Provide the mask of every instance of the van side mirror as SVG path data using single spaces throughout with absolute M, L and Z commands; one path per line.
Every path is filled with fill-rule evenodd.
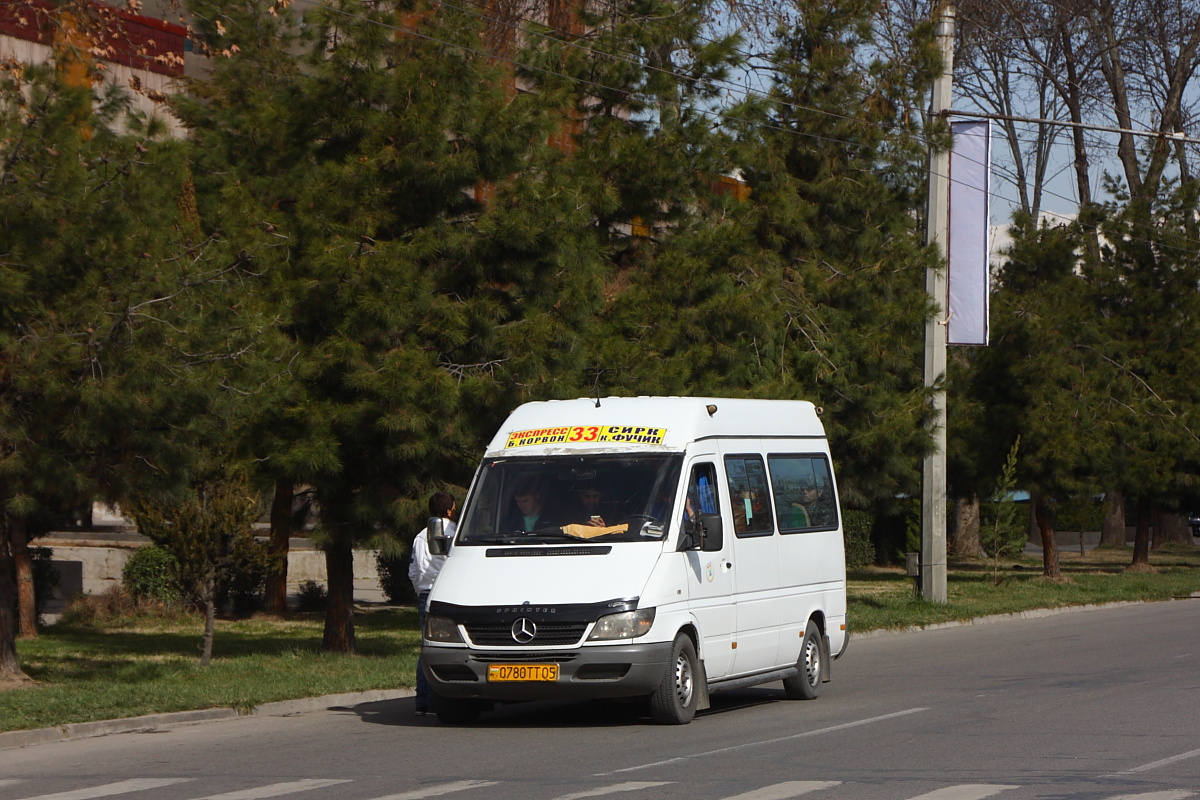
M 723 548 L 723 528 L 720 514 L 713 514 L 701 513 L 699 517 L 699 530 L 700 550 L 706 552 L 720 552 Z
M 436 556 L 446 556 L 450 548 L 451 538 L 446 534 L 445 524 L 446 520 L 441 517 L 430 517 L 427 524 L 427 541 L 430 554 Z

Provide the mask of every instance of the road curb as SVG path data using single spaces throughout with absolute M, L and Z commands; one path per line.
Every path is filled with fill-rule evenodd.
M 904 628 L 880 629 L 859 633 L 852 632 L 852 638 L 858 640 L 905 634 L 1006 622 L 1016 620 L 1040 619 L 1070 613 L 1108 609 L 1166 601 L 1115 601 L 1117 602 L 1051 608 L 1033 609 L 1025 611 L 979 617 L 970 620 L 950 621 L 920 626 L 909 626 Z
M 325 710 L 350 708 L 363 704 L 410 697 L 415 694 L 413 689 L 373 690 L 265 703 L 246 712 L 231 708 L 217 708 L 153 714 L 138 717 L 69 724 L 48 728 L 0 733 L 0 750 L 9 749 L 131 732 L 145 732 L 183 725 L 219 720 L 234 719 L 245 716 L 287 716 Z

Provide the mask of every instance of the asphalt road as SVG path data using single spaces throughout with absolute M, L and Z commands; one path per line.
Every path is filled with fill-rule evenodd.
M 853 641 L 815 702 L 787 702 L 779 685 L 714 695 L 713 708 L 685 727 L 654 726 L 637 705 L 545 703 L 506 707 L 470 728 L 451 728 L 413 715 L 411 698 L 285 717 L 254 717 L 0 751 L 0 799 L 83 800 L 100 796 L 129 800 L 417 800 L 434 796 L 455 800 L 676 800 L 878 800 L 950 800 L 1050 798 L 1077 800 L 1177 800 L 1200 795 L 1200 599 L 1116 608 Z

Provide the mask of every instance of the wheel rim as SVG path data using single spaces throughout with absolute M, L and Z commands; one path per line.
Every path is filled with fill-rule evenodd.
M 804 649 L 804 665 L 805 679 L 810 686 L 817 686 L 820 680 L 821 674 L 821 666 L 819 649 L 816 642 L 812 637 L 808 637 L 805 642 Z
M 690 704 L 694 689 L 694 683 L 691 663 L 684 653 L 678 656 L 675 666 L 675 687 L 677 699 L 681 708 L 687 708 Z

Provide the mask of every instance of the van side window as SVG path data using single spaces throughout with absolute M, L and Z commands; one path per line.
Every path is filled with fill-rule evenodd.
M 702 463 L 694 465 L 689 482 L 684 512 L 684 521 L 691 521 L 696 513 L 713 514 L 720 513 L 716 493 L 716 477 L 715 466 L 711 463 Z
M 768 461 L 781 532 L 788 533 L 809 530 L 828 530 L 837 526 L 837 510 L 835 505 L 831 474 L 828 461 L 821 455 L 768 455 Z
M 735 534 L 739 536 L 772 535 L 774 528 L 766 472 L 761 456 L 737 455 L 724 458 Z

